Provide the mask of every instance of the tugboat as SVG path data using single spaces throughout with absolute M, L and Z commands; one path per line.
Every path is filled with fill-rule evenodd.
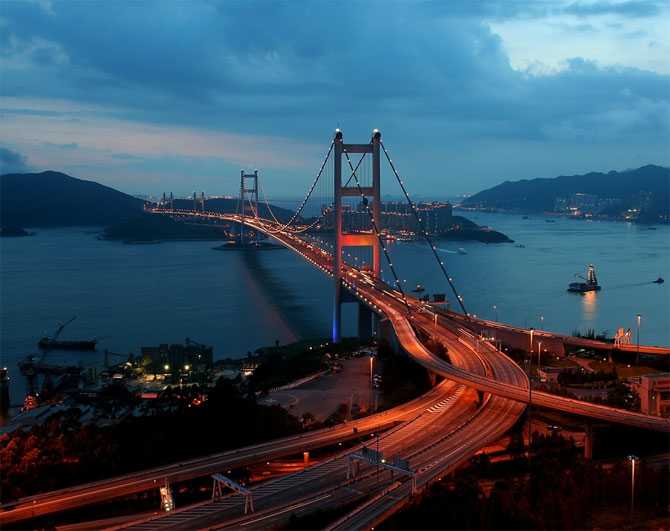
M 664 283 L 664 279 L 663 278 L 659 276 L 653 283 L 660 284 Z
M 589 264 L 587 268 L 587 279 L 578 274 L 575 275 L 586 281 L 584 282 L 573 282 L 569 284 L 567 291 L 571 292 L 584 293 L 594 291 L 600 291 L 602 286 L 598 285 L 595 268 L 592 264 Z
M 55 349 L 88 351 L 95 350 L 97 342 L 97 339 L 87 340 L 58 340 L 58 338 L 64 328 L 76 319 L 76 315 L 70 319 L 70 320 L 63 324 L 59 324 L 58 328 L 52 337 L 42 337 L 38 342 L 39 348 L 46 350 Z

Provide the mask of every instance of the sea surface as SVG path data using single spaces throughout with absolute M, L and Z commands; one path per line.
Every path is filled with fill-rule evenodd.
M 44 362 L 102 366 L 105 350 L 124 356 L 145 346 L 184 341 L 186 337 L 214 347 L 215 358 L 241 357 L 261 346 L 329 335 L 333 282 L 288 250 L 268 250 L 257 252 L 215 251 L 216 242 L 168 242 L 141 246 L 97 240 L 97 231 L 90 228 L 37 229 L 34 237 L 0 239 L 0 362 L 10 370 L 12 403 L 20 403 L 26 388 L 16 363 L 27 355 L 38 352 L 36 344 L 40 336 L 53 334 L 59 323 L 78 316 L 63 332 L 61 338 L 100 338 L 96 353 L 49 352 Z M 477 224 L 488 225 L 510 236 L 516 244 L 485 244 L 474 242 L 437 242 L 438 250 L 464 299 L 468 312 L 522 326 L 533 326 L 566 333 L 590 328 L 611 333 L 621 326 L 635 330 L 635 314 L 641 314 L 641 343 L 670 345 L 670 226 L 657 226 L 655 230 L 625 223 L 557 219 L 549 224 L 543 216 L 527 218 L 505 214 L 466 213 Z M 388 247 L 408 292 L 420 282 L 430 294 L 449 290 L 426 244 L 401 241 Z M 566 293 L 566 286 L 591 263 L 595 265 L 603 291 L 586 295 Z M 355 334 L 355 305 L 347 305 L 344 321 L 345 334 Z M 659 275 L 667 279 L 666 285 L 652 284 Z

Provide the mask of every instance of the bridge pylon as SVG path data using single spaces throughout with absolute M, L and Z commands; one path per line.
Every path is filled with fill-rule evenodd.
M 350 233 L 344 232 L 342 223 L 343 213 L 342 198 L 352 196 L 358 197 L 362 194 L 365 199 L 372 198 L 371 210 L 375 227 L 380 227 L 380 213 L 381 209 L 380 200 L 380 178 L 381 174 L 380 155 L 381 132 L 374 130 L 370 142 L 365 144 L 344 144 L 342 131 L 337 128 L 334 139 L 334 208 L 335 228 L 334 279 L 335 284 L 332 329 L 332 341 L 338 343 L 341 339 L 341 303 L 346 302 L 342 282 L 342 253 L 344 247 L 372 247 L 372 273 L 375 278 L 379 278 L 381 269 L 381 251 L 379 239 L 374 231 Z M 342 186 L 342 157 L 345 153 L 372 154 L 372 186 Z M 358 335 L 362 338 L 369 338 L 372 333 L 372 313 L 368 307 L 359 302 Z
M 240 210 L 241 222 L 239 225 L 239 245 L 242 246 L 245 244 L 244 239 L 244 222 L 246 215 L 246 201 L 249 200 L 253 217 L 258 218 L 258 170 L 256 170 L 252 173 L 247 173 L 243 170 L 241 170 L 240 189 Z M 252 186 L 248 187 L 247 181 L 251 181 Z

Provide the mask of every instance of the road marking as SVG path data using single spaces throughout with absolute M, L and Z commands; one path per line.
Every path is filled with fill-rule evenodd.
M 241 526 L 245 526 L 253 524 L 267 519 L 287 512 L 307 506 L 332 496 L 331 494 L 327 494 L 320 497 L 297 504 L 285 508 L 280 511 L 274 512 L 268 515 L 240 524 Z

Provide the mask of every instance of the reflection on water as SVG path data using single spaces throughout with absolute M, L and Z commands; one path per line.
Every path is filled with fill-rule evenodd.
M 593 322 L 597 316 L 597 291 L 589 291 L 581 294 L 582 302 L 582 320 L 585 322 Z

